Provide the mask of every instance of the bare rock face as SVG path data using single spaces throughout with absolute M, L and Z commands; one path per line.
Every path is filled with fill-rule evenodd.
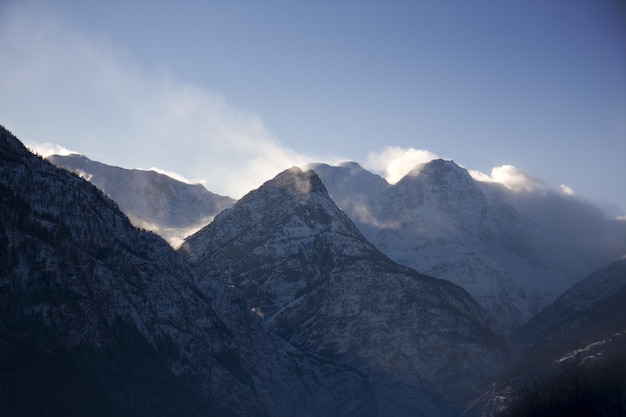
M 455 415 L 461 399 L 475 383 L 499 368 L 505 356 L 502 341 L 492 328 L 489 315 L 461 288 L 449 282 L 423 275 L 393 262 L 368 242 L 344 213 L 335 205 L 315 172 L 291 168 L 246 195 L 231 208 L 218 215 L 213 222 L 186 240 L 179 251 L 200 274 L 200 288 L 214 276 L 239 290 L 250 306 L 272 330 L 296 345 L 360 370 L 369 376 L 380 415 Z

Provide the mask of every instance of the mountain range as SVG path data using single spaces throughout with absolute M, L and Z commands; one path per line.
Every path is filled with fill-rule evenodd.
M 451 161 L 434 160 L 417 166 L 396 184 L 388 184 L 383 178 L 362 168 L 356 163 L 346 163 L 336 166 L 321 164 L 309 165 L 321 178 L 333 199 L 348 215 L 368 240 L 394 260 L 424 273 L 449 280 L 463 287 L 508 331 L 512 331 L 538 313 L 570 286 L 597 268 L 626 254 L 626 222 L 606 219 L 591 209 L 584 201 L 548 193 L 523 195 L 509 190 L 499 184 L 477 181 L 463 168 Z M 555 211 L 565 214 L 559 219 Z
M 550 192 L 521 194 L 498 185 L 477 181 L 452 161 L 435 160 L 418 166 L 395 185 L 351 162 L 332 167 L 321 163 L 284 171 L 238 201 L 214 195 L 201 186 L 186 184 L 154 172 L 109 167 L 78 155 L 49 158 L 59 168 L 28 152 L 10 132 L 0 129 L 0 351 L 0 415 L 168 415 L 281 416 L 285 415 L 372 416 L 489 416 L 516 409 L 534 375 L 545 375 L 568 363 L 615 368 L 626 357 L 624 272 L 625 222 L 605 219 L 588 202 Z M 626 398 L 626 373 L 612 373 L 611 396 L 594 389 L 594 398 Z
M 367 378 L 355 370 L 297 348 L 265 328 L 237 292 L 213 280 L 197 287 L 195 271 L 158 235 L 135 228 L 114 202 L 90 183 L 30 153 L 10 132 L 0 129 L 0 286 L 0 414 L 10 416 L 60 415 L 213 416 L 373 415 L 376 410 Z
M 432 276 L 449 280 L 465 288 L 494 318 L 505 332 L 510 332 L 530 319 L 579 279 L 626 253 L 626 221 L 608 219 L 597 209 L 583 200 L 549 191 L 535 192 L 511 191 L 500 184 L 478 181 L 452 161 L 435 160 L 417 166 L 396 184 L 389 184 L 385 179 L 362 168 L 358 163 L 350 162 L 334 166 L 319 163 L 308 165 L 322 180 L 332 199 L 349 217 L 365 237 L 380 250 L 395 261 Z M 49 157 L 50 161 L 89 179 L 117 202 L 134 224 L 160 234 L 176 248 L 189 233 L 209 223 L 217 213 L 233 204 L 234 200 L 211 193 L 198 184 L 190 185 L 152 171 L 128 170 L 98 163 L 79 155 Z
M 505 358 L 504 342 L 491 326 L 489 315 L 461 288 L 449 282 L 428 277 L 392 261 L 368 242 L 345 214 L 335 205 L 315 172 L 291 168 L 242 198 L 232 208 L 221 213 L 207 226 L 185 240 L 179 251 L 196 270 L 218 276 L 224 283 L 238 288 L 254 310 L 265 319 L 270 329 L 298 346 L 358 369 L 369 375 L 381 415 L 407 416 L 423 413 L 430 415 L 454 415 L 451 398 L 465 396 L 468 387 L 496 370 Z

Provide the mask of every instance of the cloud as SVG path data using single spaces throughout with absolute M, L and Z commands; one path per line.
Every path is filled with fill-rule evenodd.
M 315 157 L 302 155 L 279 142 L 256 114 L 233 106 L 220 93 L 182 82 L 166 72 L 156 72 L 141 67 L 129 52 L 101 36 L 80 32 L 68 27 L 45 6 L 26 3 L 4 6 L 0 17 L 0 56 L 4 57 L 0 70 L 0 113 L 4 119 L 0 122 L 25 141 L 57 143 L 104 163 L 130 168 L 145 166 L 157 166 L 168 173 L 177 172 L 181 178 L 200 178 L 212 192 L 238 197 L 285 169 L 315 161 Z
M 60 145 L 47 142 L 41 143 L 33 142 L 29 141 L 25 141 L 24 144 L 30 151 L 43 157 L 47 157 L 54 154 L 61 155 L 68 155 L 77 153 L 66 148 Z
M 427 150 L 423 150 L 412 148 L 405 148 L 390 146 L 378 152 L 370 152 L 364 165 L 367 168 L 383 175 L 392 185 L 398 181 L 419 164 L 428 162 L 439 157 L 435 154 Z
M 561 184 L 560 186 L 560 190 L 562 194 L 569 196 L 573 196 L 574 194 L 574 192 L 572 188 L 564 184 Z
M 162 174 L 182 182 L 189 184 L 203 184 L 204 180 L 200 179 L 194 180 L 189 179 L 180 174 L 176 172 L 171 171 L 167 171 L 156 167 L 152 167 L 147 170 L 149 171 L 153 171 L 157 173 Z M 139 168 L 137 169 L 141 169 L 143 168 Z
M 475 179 L 479 181 L 500 183 L 512 191 L 537 192 L 545 192 L 549 190 L 549 186 L 543 181 L 524 170 L 511 165 L 504 165 L 492 168 L 491 173 L 487 174 L 476 170 L 469 170 L 470 175 Z

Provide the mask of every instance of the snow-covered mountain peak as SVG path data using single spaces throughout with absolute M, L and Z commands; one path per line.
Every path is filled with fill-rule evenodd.
M 338 164 L 339 167 L 343 167 L 355 170 L 361 170 L 363 169 L 359 163 L 354 161 L 343 161 Z
M 403 181 L 411 181 L 418 180 L 423 183 L 431 183 L 440 186 L 446 184 L 453 187 L 464 186 L 472 182 L 472 178 L 467 170 L 461 167 L 451 160 L 436 159 L 431 161 L 419 164 L 405 175 L 399 182 Z
M 500 339 L 491 328 L 490 317 L 464 290 L 450 283 L 419 274 L 390 260 L 365 239 L 345 213 L 338 208 L 325 190 L 315 172 L 289 169 L 248 194 L 231 208 L 223 212 L 210 224 L 186 240 L 178 251 L 208 280 L 219 279 L 239 290 L 256 313 L 277 333 L 297 345 L 359 369 L 371 377 L 382 415 L 414 415 L 417 409 L 427 415 L 447 414 L 441 393 L 462 392 L 472 382 L 501 358 Z M 352 167 L 337 167 L 334 173 L 345 174 Z M 451 369 L 464 369 L 452 379 Z
M 309 170 L 304 171 L 298 167 L 295 166 L 280 173 L 272 180 L 265 183 L 264 186 L 267 192 L 273 192 L 277 191 L 281 193 L 286 193 L 290 196 L 300 199 L 310 198 L 310 196 L 316 194 L 324 197 L 328 197 L 327 191 L 318 176 L 313 171 Z
M 437 203 L 440 209 L 449 210 L 457 210 L 462 206 L 467 207 L 469 203 L 474 206 L 483 206 L 490 203 L 484 189 L 470 176 L 469 172 L 452 161 L 439 159 L 418 165 L 394 185 L 395 193 L 405 196 L 413 195 L 418 199 L 417 204 L 429 201 Z
M 231 208 L 217 216 L 222 227 L 217 228 L 210 224 L 192 236 L 188 237 L 180 249 L 188 258 L 192 264 L 199 262 L 207 256 L 207 250 L 219 252 L 220 248 L 212 246 L 215 241 L 223 238 L 227 241 L 236 239 L 248 249 L 261 245 L 256 249 L 260 250 L 266 243 L 258 240 L 258 236 L 271 234 L 277 236 L 284 234 L 295 241 L 310 241 L 315 234 L 324 233 L 362 237 L 356 228 L 344 213 L 336 207 L 317 174 L 311 170 L 304 171 L 296 166 L 280 173 L 275 177 L 244 196 Z M 291 244 L 280 248 L 280 253 L 284 255 L 300 249 L 295 245 Z M 281 242 L 286 238 L 276 238 Z M 252 239 L 249 243 L 244 243 L 248 239 Z
M 420 163 L 407 174 L 407 176 L 417 176 L 422 173 L 425 175 L 429 175 L 447 173 L 457 173 L 463 175 L 468 172 L 459 166 L 452 160 L 436 159 L 423 163 Z
M 542 233 L 510 204 L 505 204 L 493 190 L 472 178 L 467 171 L 452 161 L 434 160 L 417 166 L 396 184 L 376 186 L 376 178 L 385 181 L 374 174 L 351 176 L 346 168 L 321 166 L 315 167 L 332 197 L 346 212 L 369 241 L 397 262 L 433 276 L 448 279 L 464 287 L 507 328 L 511 329 L 525 321 L 547 304 L 546 298 L 534 290 L 561 279 L 561 275 L 554 273 L 554 256 Z
M 69 170 L 89 181 L 115 201 L 135 226 L 156 232 L 168 241 L 172 246 L 177 247 L 185 237 L 209 223 L 221 211 L 234 203 L 234 199 L 209 192 L 202 184 L 189 184 L 152 170 L 128 169 L 107 165 L 90 159 L 80 154 L 71 154 L 66 156 L 52 155 L 46 158 L 55 165 Z

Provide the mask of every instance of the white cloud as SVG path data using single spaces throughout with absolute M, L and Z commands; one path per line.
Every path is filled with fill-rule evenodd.
M 152 167 L 147 170 L 149 171 L 153 171 L 157 173 L 165 175 L 182 182 L 189 184 L 203 184 L 204 180 L 200 179 L 194 180 L 189 179 L 178 173 L 177 172 L 164 170 L 156 167 Z M 141 169 L 143 168 L 139 168 L 137 169 Z
M 378 152 L 372 152 L 368 153 L 367 162 L 363 165 L 367 168 L 379 173 L 387 179 L 392 184 L 398 181 L 419 164 L 428 162 L 439 157 L 435 154 L 427 150 L 423 150 L 412 148 L 405 148 L 390 146 Z
M 491 173 L 489 174 L 474 170 L 470 170 L 469 172 L 472 177 L 477 180 L 487 182 L 496 182 L 501 184 L 514 191 L 537 192 L 546 192 L 550 187 L 543 181 L 524 170 L 511 165 L 503 165 L 501 166 L 492 168 Z
M 57 154 L 58 155 L 68 155 L 76 153 L 78 152 L 72 151 L 60 145 L 46 142 L 44 143 L 40 143 L 28 141 L 24 141 L 24 145 L 32 152 L 37 154 L 45 158 L 51 155 Z
M 303 165 L 316 159 L 301 154 L 281 144 L 271 133 L 256 114 L 233 107 L 222 95 L 202 87 L 186 84 L 165 73 L 154 73 L 140 67 L 129 52 L 96 35 L 78 32 L 66 26 L 43 6 L 7 7 L 0 14 L 0 53 L 4 62 L 0 67 L 0 114 L 5 119 L 0 121 L 20 138 L 36 142 L 48 141 L 62 144 L 101 162 L 126 167 L 157 166 L 167 173 L 177 172 L 179 178 L 201 178 L 210 191 L 238 197 L 285 169 L 295 165 Z
M 561 184 L 560 186 L 560 190 L 562 194 L 570 196 L 574 196 L 574 192 L 572 188 L 564 184 Z

